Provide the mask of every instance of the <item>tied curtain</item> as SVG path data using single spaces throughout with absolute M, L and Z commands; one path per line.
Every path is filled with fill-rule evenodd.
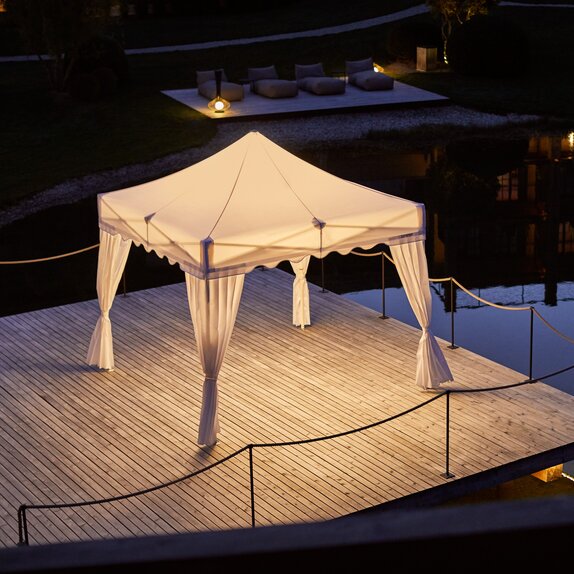
M 129 253 L 132 241 L 122 239 L 121 235 L 112 235 L 100 229 L 100 241 L 97 272 L 97 292 L 100 309 L 100 315 L 90 341 L 87 357 L 88 365 L 96 365 L 102 369 L 110 370 L 114 369 L 113 344 L 111 322 L 109 318 L 109 314 Z
M 204 374 L 203 395 L 197 444 L 210 446 L 216 443 L 219 430 L 218 411 L 218 392 L 217 379 L 233 329 L 239 306 L 244 282 L 244 275 L 238 275 L 206 280 L 185 273 L 189 306 L 198 350 Z
M 453 380 L 450 369 L 436 339 L 429 329 L 432 310 L 432 302 L 430 292 L 427 263 L 423 241 L 415 241 L 415 242 L 391 245 L 390 249 L 401 281 L 410 304 L 423 332 L 418 348 L 417 353 L 416 385 L 425 390 L 438 388 L 441 383 Z
M 291 265 L 295 274 L 295 278 L 293 283 L 292 304 L 292 321 L 294 326 L 300 326 L 303 330 L 305 326 L 310 325 L 310 314 L 309 291 L 306 275 L 310 260 L 310 256 L 307 256 L 297 262 L 291 261 Z

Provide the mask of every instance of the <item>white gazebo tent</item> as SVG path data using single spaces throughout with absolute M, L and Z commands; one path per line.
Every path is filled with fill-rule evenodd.
M 435 388 L 453 378 L 444 356 L 429 328 L 431 316 L 431 301 L 424 244 L 425 230 L 424 206 L 347 181 L 317 168 L 283 149 L 258 132 L 250 132 L 228 147 L 206 159 L 183 170 L 150 182 L 98 196 L 100 239 L 97 280 L 97 291 L 101 313 L 92 336 L 87 357 L 88 363 L 106 369 L 114 369 L 112 334 L 109 313 L 132 242 L 181 267 L 185 274 L 190 310 L 198 349 L 205 377 L 198 440 L 199 445 L 214 445 L 219 430 L 217 378 L 233 328 L 241 297 L 244 275 L 259 266 L 274 267 L 283 261 L 291 261 L 295 274 L 293 297 L 293 324 L 302 327 L 310 324 L 309 297 L 305 276 L 310 256 L 321 258 L 334 251 L 345 254 L 357 247 L 368 248 L 381 244 L 389 245 L 405 291 L 422 330 L 417 357 L 416 384 L 423 389 Z

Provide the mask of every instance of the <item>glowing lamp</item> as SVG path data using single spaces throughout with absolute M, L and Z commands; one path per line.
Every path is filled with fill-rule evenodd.
M 220 96 L 216 96 L 216 97 L 208 103 L 208 108 L 215 113 L 223 113 L 230 108 L 230 103 L 224 99 Z
M 384 70 L 384 68 L 378 64 L 374 63 L 373 66 L 373 71 L 376 72 L 381 72 L 381 74 Z
M 230 102 L 221 97 L 221 89 L 222 69 L 217 69 L 219 70 L 215 70 L 216 92 L 216 97 L 208 103 L 208 108 L 215 113 L 223 113 L 230 108 Z

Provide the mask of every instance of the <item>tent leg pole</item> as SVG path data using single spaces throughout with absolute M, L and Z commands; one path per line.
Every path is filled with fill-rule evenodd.
M 250 486 L 251 508 L 251 526 L 255 527 L 256 522 L 255 515 L 255 506 L 254 483 L 253 455 L 253 445 L 249 445 L 249 457 L 250 479 Z
M 445 472 L 441 476 L 447 479 L 453 478 L 456 476 L 451 473 L 449 468 L 450 442 L 450 391 L 446 391 L 446 432 L 445 465 Z
M 385 290 L 385 256 L 384 251 L 381 253 L 382 261 L 382 313 L 380 317 L 382 319 L 387 319 L 388 317 L 386 314 Z
M 451 324 L 451 344 L 447 347 L 453 350 L 459 348 L 455 344 L 455 321 L 454 317 L 455 307 L 455 287 L 452 276 L 449 283 L 450 287 L 450 302 Z

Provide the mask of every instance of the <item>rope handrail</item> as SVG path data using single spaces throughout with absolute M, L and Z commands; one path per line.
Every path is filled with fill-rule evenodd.
M 161 489 L 165 488 L 186 480 L 209 470 L 225 462 L 251 448 L 261 448 L 290 446 L 328 440 L 363 431 L 385 423 L 410 413 L 436 400 L 446 393 L 443 392 L 415 406 L 400 412 L 387 418 L 364 426 L 339 433 L 295 441 L 291 441 L 272 443 L 256 443 L 245 446 L 220 460 L 213 463 L 203 468 L 167 482 L 151 487 L 123 495 L 119 495 L 112 497 L 87 501 L 68 503 L 32 504 L 22 504 L 19 508 L 32 509 L 48 509 L 69 508 L 114 502 L 137 496 L 143 495 Z
M 254 443 L 252 447 L 264 448 L 273 447 L 294 446 L 338 438 L 367 430 L 401 417 L 427 405 L 441 397 L 447 392 L 445 391 L 415 406 L 382 420 L 354 429 L 320 437 L 316 437 L 308 439 L 304 439 L 296 441 L 288 441 L 277 443 Z
M 150 493 L 177 484 L 211 469 L 231 459 L 249 449 L 249 444 L 225 457 L 201 469 L 192 472 L 167 482 L 134 492 L 122 495 L 100 499 L 95 499 L 70 503 L 31 504 L 30 505 L 24 504 L 20 505 L 19 509 L 49 509 L 72 508 L 115 502 Z
M 533 313 L 548 327 L 558 335 L 567 341 L 573 344 L 574 344 L 574 339 L 569 337 L 565 335 L 559 331 L 554 327 L 542 316 L 538 310 L 533 307 L 532 306 Z
M 532 310 L 544 324 L 565 340 L 574 344 L 574 339 L 563 334 L 554 327 L 533 307 L 514 307 L 497 304 L 489 301 L 473 293 L 462 285 L 460 282 L 453 277 L 446 277 L 442 278 L 428 278 L 432 282 L 441 282 L 452 281 L 462 290 L 470 296 L 486 305 L 505 310 L 518 311 L 528 311 Z M 56 260 L 75 255 L 92 250 L 99 247 L 99 243 L 77 250 L 57 255 L 40 258 L 23 260 L 0 261 L 0 265 L 7 265 L 28 264 Z M 368 257 L 375 256 L 383 256 L 393 264 L 395 264 L 394 260 L 386 253 L 383 250 L 375 253 L 361 253 L 354 250 L 350 252 L 355 255 Z
M 486 300 L 472 293 L 459 282 L 454 278 L 450 278 L 459 288 L 472 297 L 481 302 L 487 305 L 501 309 L 505 310 L 518 311 L 529 311 L 532 309 L 530 306 L 526 307 L 514 307 L 497 304 Z
M 364 253 L 356 252 L 356 251 L 352 249 L 350 253 L 359 256 L 367 257 L 378 256 L 383 255 L 388 258 L 388 256 L 382 251 L 374 253 Z
M 293 446 L 334 439 L 371 429 L 411 413 L 437 400 L 446 395 L 497 391 L 540 382 L 544 380 L 573 369 L 574 365 L 565 368 L 534 379 L 530 379 L 510 384 L 478 389 L 445 389 L 425 401 L 379 421 L 338 433 L 307 439 L 270 443 L 252 443 L 207 466 L 167 482 L 126 494 L 105 498 L 66 503 L 32 504 L 21 504 L 18 509 L 19 523 L 27 510 L 41 510 L 83 507 L 120 501 L 146 494 L 175 485 L 216 467 L 228 461 L 246 451 L 256 448 L 263 448 Z
M 490 387 L 477 389 L 450 389 L 444 391 L 449 393 L 464 394 L 503 390 L 511 388 L 539 382 L 557 375 L 562 374 L 570 370 L 574 369 L 574 364 L 564 368 L 534 379 L 528 379 L 515 383 L 511 383 L 507 385 L 502 385 L 494 387 Z
M 85 252 L 94 249 L 99 246 L 99 243 L 92 245 L 81 249 L 66 253 L 42 258 L 23 260 L 0 261 L 0 265 L 8 265 L 25 264 L 42 262 L 54 260 L 63 258 L 71 256 Z
M 450 281 L 455 284 L 468 295 L 478 301 L 488 306 L 503 310 L 514 311 L 531 311 L 549 328 L 566 341 L 574 344 L 574 339 L 564 334 L 550 324 L 541 314 L 537 309 L 531 306 L 524 307 L 510 306 L 498 304 L 487 300 L 473 293 L 463 285 L 455 278 L 451 276 L 452 277 L 434 278 L 429 278 L 430 282 L 440 283 Z M 361 253 L 353 250 L 349 253 L 360 256 L 383 256 L 392 263 L 395 264 L 393 260 L 388 254 L 383 251 L 381 251 L 374 253 Z

